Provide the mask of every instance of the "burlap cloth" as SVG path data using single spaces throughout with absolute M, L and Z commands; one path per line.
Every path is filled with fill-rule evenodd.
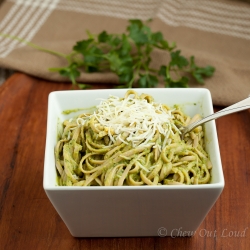
M 210 90 L 215 105 L 229 105 L 247 97 L 250 93 L 250 5 L 249 1 L 197 0 L 107 0 L 5 0 L 0 7 L 0 32 L 20 37 L 46 48 L 64 53 L 69 53 L 76 41 L 86 38 L 86 29 L 96 34 L 104 30 L 116 33 L 124 32 L 129 19 L 137 18 L 143 20 L 153 18 L 151 25 L 152 31 L 161 31 L 166 39 L 171 42 L 175 41 L 182 54 L 188 57 L 194 54 L 197 64 L 202 66 L 213 65 L 216 69 L 214 76 L 206 80 L 204 87 Z M 47 68 L 66 66 L 66 62 L 58 57 L 36 50 L 11 39 L 0 37 L 0 67 L 12 69 L 50 80 L 65 81 L 59 74 L 49 72 Z M 116 82 L 117 78 L 111 74 L 90 74 L 82 73 L 80 81 L 91 83 Z M 160 65 L 166 62 L 165 56 L 157 50 L 153 55 L 153 64 Z M 196 84 L 191 86 L 198 87 Z

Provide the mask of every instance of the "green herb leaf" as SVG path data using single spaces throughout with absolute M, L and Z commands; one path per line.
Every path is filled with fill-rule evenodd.
M 59 69 L 60 76 L 61 75 L 67 77 L 72 81 L 72 83 L 76 85 L 77 84 L 76 82 L 76 78 L 80 76 L 80 72 L 77 68 L 77 64 L 75 63 L 70 64 L 68 67 L 67 67 Z
M 131 43 L 129 41 L 128 37 L 124 34 L 123 33 L 121 42 L 121 46 L 118 50 L 118 51 L 120 55 L 120 56 L 124 57 L 125 56 L 127 57 L 130 53 L 132 48 Z
M 158 78 L 154 75 L 150 74 L 141 74 L 139 79 L 138 82 L 139 87 L 144 88 L 152 88 L 156 86 L 157 86 L 158 82 Z
M 191 56 L 190 61 L 190 71 L 192 75 L 196 80 L 198 83 L 203 84 L 204 84 L 204 79 L 205 77 L 209 77 L 213 75 L 215 70 L 215 68 L 211 66 L 202 67 L 198 67 L 195 63 L 195 61 L 194 56 Z
M 158 75 L 165 77 L 166 77 L 167 73 L 167 67 L 164 65 L 162 65 L 159 70 L 158 73 Z
M 116 51 L 112 51 L 110 52 L 105 55 L 104 54 L 104 58 L 108 60 L 110 65 L 110 69 L 115 72 L 118 71 L 122 64 L 122 62 L 121 58 L 120 58 L 118 53 Z
M 141 75 L 138 81 L 138 83 L 139 87 L 144 88 L 148 87 L 147 86 L 147 75 Z
M 136 45 L 142 45 L 148 42 L 148 37 L 146 31 L 147 33 L 148 29 L 145 29 L 145 27 L 142 22 L 143 21 L 137 20 L 130 20 L 130 24 L 127 29 L 129 32 L 129 37 L 134 41 Z
M 171 60 L 170 65 L 172 66 L 176 66 L 180 69 L 182 69 L 182 68 L 187 66 L 189 64 L 188 60 L 184 57 L 180 55 L 180 52 L 182 51 L 178 50 L 174 52 L 171 52 Z
M 106 43 L 110 41 L 111 36 L 109 35 L 108 34 L 106 31 L 101 32 L 98 36 L 98 42 L 101 43 Z
M 88 51 L 90 44 L 95 40 L 91 39 L 87 39 L 87 40 L 78 41 L 74 47 L 73 46 L 73 50 L 82 54 L 86 53 Z

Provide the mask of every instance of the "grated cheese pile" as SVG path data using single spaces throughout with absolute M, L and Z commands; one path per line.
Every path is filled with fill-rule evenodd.
M 171 110 L 167 111 L 161 106 L 163 105 L 152 102 L 150 103 L 143 99 L 132 98 L 130 95 L 126 98 L 120 98 L 115 96 L 111 96 L 107 99 L 101 99 L 101 103 L 97 107 L 97 111 L 95 111 L 93 115 L 99 123 L 96 124 L 96 126 L 102 125 L 108 133 L 108 135 L 111 141 L 114 142 L 119 139 L 127 144 L 131 142 L 133 146 L 141 146 L 149 144 L 158 129 L 160 134 L 164 135 L 164 140 L 161 144 L 163 148 L 166 144 L 169 137 L 170 133 L 173 133 L 172 128 L 174 127 L 178 130 L 173 123 L 172 118 Z M 122 140 L 121 135 L 123 132 L 126 132 L 130 135 L 124 140 Z

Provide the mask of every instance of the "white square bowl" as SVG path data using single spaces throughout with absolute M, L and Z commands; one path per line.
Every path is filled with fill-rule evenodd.
M 194 234 L 220 195 L 224 187 L 224 180 L 215 122 L 211 121 L 205 125 L 206 148 L 213 166 L 211 174 L 212 178 L 211 184 L 166 186 L 148 186 L 96 187 L 58 186 L 56 180 L 57 175 L 55 165 L 54 150 L 57 140 L 57 130 L 58 118 L 61 121 L 76 116 L 77 112 L 66 115 L 62 111 L 83 108 L 90 108 L 100 103 L 99 98 L 107 98 L 111 95 L 123 97 L 128 89 L 107 89 L 105 90 L 82 90 L 58 91 L 50 93 L 48 103 L 47 132 L 45 154 L 43 187 L 49 199 L 71 233 L 75 237 L 117 237 L 150 236 L 183 236 L 181 231 L 190 236 Z M 185 113 L 192 116 L 199 112 L 203 117 L 213 113 L 213 107 L 210 92 L 205 89 L 179 89 L 149 88 L 147 89 L 135 89 L 139 94 L 144 93 L 152 95 L 156 102 L 164 103 L 170 106 L 175 104 L 182 105 Z

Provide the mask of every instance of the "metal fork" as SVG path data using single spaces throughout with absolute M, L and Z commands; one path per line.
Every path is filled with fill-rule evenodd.
M 250 95 L 249 97 L 245 99 L 219 111 L 206 117 L 187 126 L 180 128 L 182 135 L 181 133 L 181 138 L 184 139 L 185 134 L 191 131 L 195 128 L 205 123 L 218 118 L 234 113 L 250 108 Z

